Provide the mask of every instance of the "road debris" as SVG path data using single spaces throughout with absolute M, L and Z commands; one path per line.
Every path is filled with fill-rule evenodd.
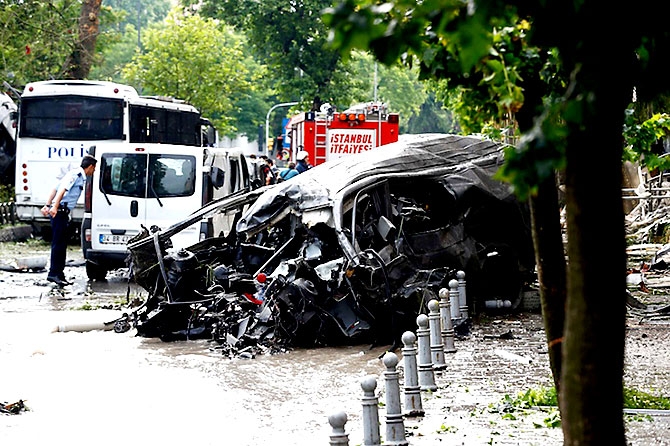
M 8 261 L 0 260 L 0 270 L 16 272 L 32 272 L 43 271 L 47 264 L 47 256 L 33 256 L 29 257 L 19 257 Z
M 5 403 L 7 402 L 0 403 L 0 413 L 7 414 L 16 415 L 28 410 L 23 400 L 20 400 L 14 403 Z

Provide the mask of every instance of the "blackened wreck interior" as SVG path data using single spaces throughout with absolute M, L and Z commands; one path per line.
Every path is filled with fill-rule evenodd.
M 518 302 L 525 286 L 534 280 L 534 258 L 527 208 L 517 201 L 507 185 L 491 178 L 503 161 L 503 145 L 479 138 L 450 135 L 413 135 L 371 151 L 320 165 L 286 182 L 230 196 L 213 203 L 173 227 L 141 235 L 129 243 L 134 280 L 149 292 L 148 298 L 122 325 L 136 327 L 138 335 L 169 340 L 208 338 L 227 355 L 253 355 L 259 351 L 278 351 L 289 348 L 368 343 L 381 345 L 398 344 L 403 331 L 416 329 L 416 318 L 461 269 L 466 272 L 468 303 L 471 314 L 482 310 L 484 301 L 498 299 Z M 175 253 L 168 250 L 170 236 L 202 218 L 228 222 L 221 234 Z

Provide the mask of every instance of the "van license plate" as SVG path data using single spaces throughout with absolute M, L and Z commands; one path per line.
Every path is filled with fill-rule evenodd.
M 133 237 L 129 235 L 100 234 L 99 239 L 101 244 L 126 244 Z

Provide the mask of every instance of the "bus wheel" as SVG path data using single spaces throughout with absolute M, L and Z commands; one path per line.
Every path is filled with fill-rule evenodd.
M 107 271 L 106 269 L 92 262 L 87 260 L 86 263 L 86 272 L 87 276 L 90 280 L 103 281 L 105 280 Z

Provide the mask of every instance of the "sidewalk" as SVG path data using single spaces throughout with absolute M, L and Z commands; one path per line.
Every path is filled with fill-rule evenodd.
M 505 396 L 515 397 L 526 390 L 553 385 L 550 370 L 541 315 L 524 313 L 519 315 L 494 318 L 474 325 L 471 333 L 467 338 L 456 341 L 457 352 L 447 356 L 447 368 L 436 375 L 437 391 L 432 394 L 422 394 L 425 417 L 405 420 L 406 431 L 412 434 L 407 439 L 412 446 L 433 445 L 527 445 L 558 446 L 563 444 L 561 427 L 547 427 L 555 413 L 535 410 L 504 412 L 511 407 L 504 404 Z M 667 397 L 670 387 L 670 326 L 668 322 L 641 322 L 629 317 L 626 358 L 625 386 Z M 670 445 L 670 414 L 666 415 L 661 411 L 649 414 L 625 415 L 628 444 L 636 446 Z

